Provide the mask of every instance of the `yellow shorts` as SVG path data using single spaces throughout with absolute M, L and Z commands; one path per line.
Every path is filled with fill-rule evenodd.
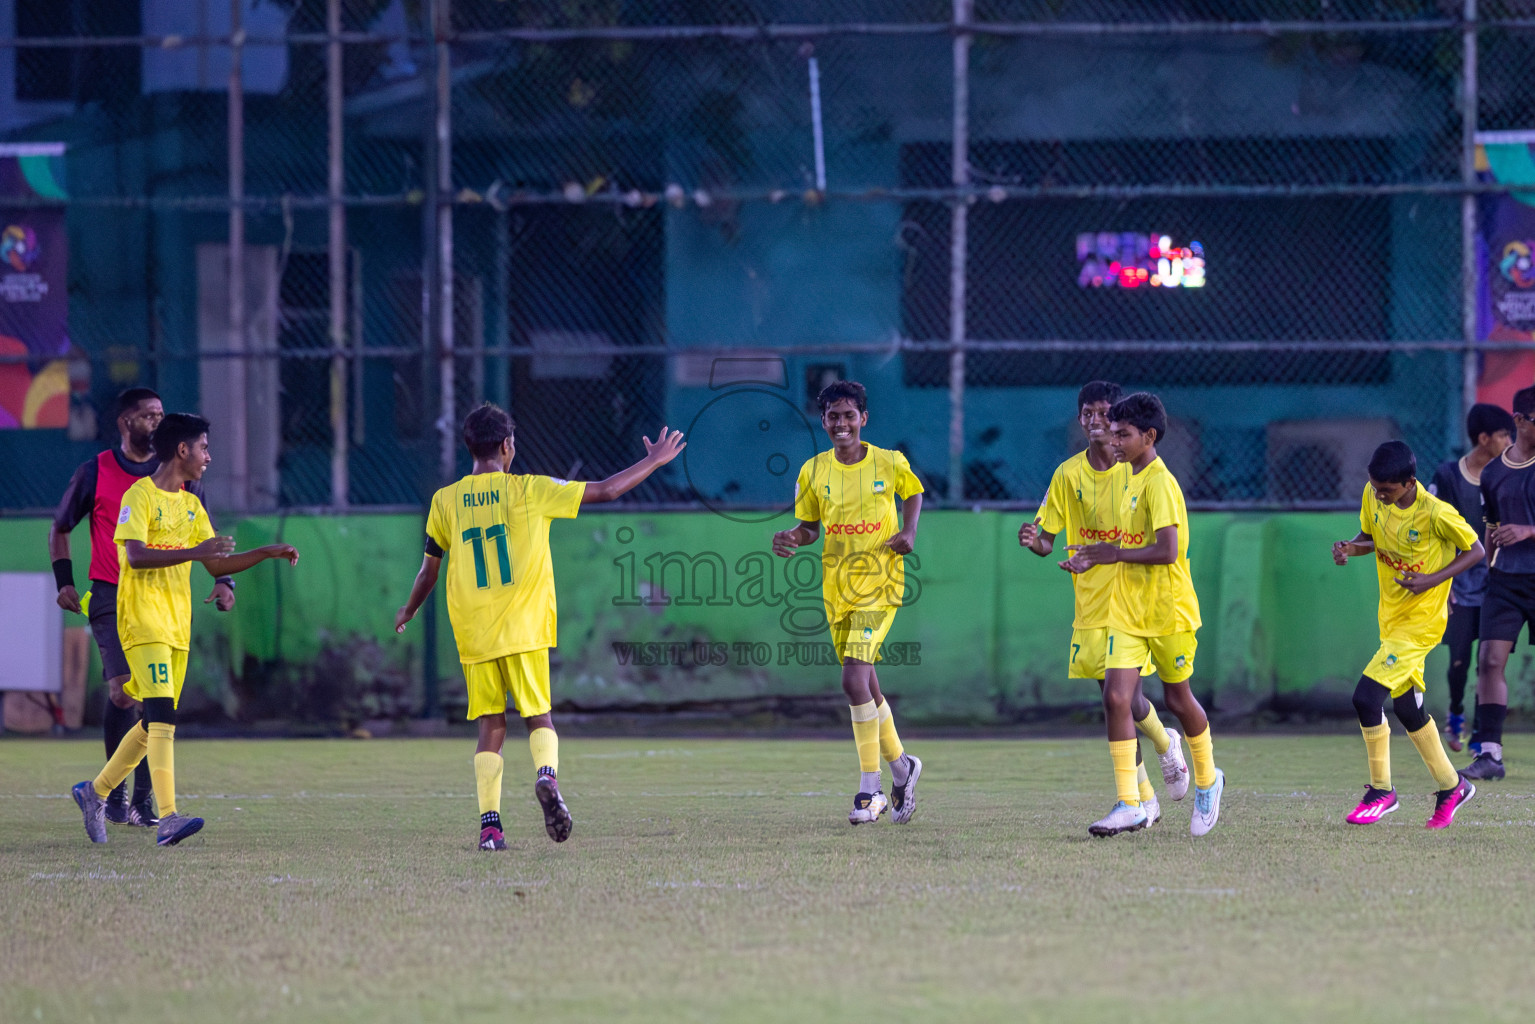
M 1159 637 L 1141 637 L 1110 630 L 1106 660 L 1106 667 L 1110 669 L 1138 668 L 1146 675 L 1148 664 L 1164 683 L 1183 683 L 1192 676 L 1197 645 L 1196 632 L 1187 631 Z
M 123 690 L 130 696 L 138 700 L 169 697 L 179 705 L 179 697 L 183 687 L 188 659 L 188 652 L 162 643 L 149 643 L 127 648 L 124 653 L 130 669 L 130 677 Z
M 1366 667 L 1363 674 L 1388 688 L 1393 699 L 1413 689 L 1425 690 L 1424 669 L 1427 656 L 1436 647 L 1438 643 L 1418 644 L 1407 640 L 1383 640 L 1380 648 Z
M 551 710 L 548 648 L 543 648 L 476 663 L 461 663 L 468 689 L 468 719 L 472 720 L 488 715 L 502 714 L 512 706 L 520 717 L 528 718 L 547 713 Z
M 896 611 L 894 607 L 879 607 L 871 609 L 849 612 L 845 617 L 831 626 L 832 642 L 840 662 L 845 662 L 849 658 L 871 664 L 882 660 L 881 646 L 893 623 Z
M 1068 679 L 1104 680 L 1109 631 L 1106 627 L 1085 629 L 1073 629 L 1068 660 Z M 1150 675 L 1151 669 L 1148 664 L 1141 666 L 1141 675 Z

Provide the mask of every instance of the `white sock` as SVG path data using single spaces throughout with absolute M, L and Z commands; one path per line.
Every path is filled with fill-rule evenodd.
M 872 794 L 881 791 L 881 772 L 877 771 L 873 772 L 861 772 L 860 788 L 859 792 L 863 793 Z
M 889 762 L 895 787 L 903 786 L 906 781 L 910 771 L 910 761 L 905 754 L 893 761 Z
M 1488 755 L 1498 761 L 1502 761 L 1502 744 L 1499 742 L 1483 742 L 1481 745 L 1481 751 L 1484 755 Z

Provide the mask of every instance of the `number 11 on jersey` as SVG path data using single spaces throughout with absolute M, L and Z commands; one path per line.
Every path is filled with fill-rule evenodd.
M 463 531 L 462 540 L 472 546 L 476 577 L 477 588 L 486 589 L 490 586 L 484 547 L 485 541 L 494 541 L 495 546 L 501 585 L 510 585 L 514 582 L 510 557 L 506 535 L 507 529 L 504 523 L 490 526 L 482 532 L 480 527 L 472 527 Z

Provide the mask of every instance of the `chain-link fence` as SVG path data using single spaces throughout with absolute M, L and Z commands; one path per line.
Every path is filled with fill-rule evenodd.
M 799 458 L 823 446 L 812 399 L 829 379 L 859 378 L 871 391 L 870 441 L 906 450 L 935 501 L 1030 504 L 1076 445 L 1075 389 L 1095 377 L 1161 393 L 1173 420 L 1164 451 L 1194 503 L 1227 507 L 1345 507 L 1357 500 L 1361 468 L 1380 439 L 1404 437 L 1426 465 L 1464 450 L 1464 407 L 1535 380 L 1535 308 L 1503 300 L 1535 284 L 1526 236 L 1494 237 L 1498 217 L 1519 226 L 1533 184 L 1535 4 L 1510 0 L 1051 0 L 849 0 L 832 8 L 793 0 L 576 0 L 516 3 L 461 0 L 10 0 L 15 32 L 0 45 L 0 136 L 20 170 L 0 180 L 10 230 L 57 220 L 33 248 L 66 247 L 67 332 L 38 333 L 24 282 L 1 280 L 0 395 L 6 510 L 51 506 L 75 464 L 115 438 L 111 396 L 134 383 L 157 387 L 169 408 L 198 409 L 214 421 L 213 502 L 229 511 L 415 507 L 467 464 L 456 425 L 481 400 L 503 403 L 517 418 L 520 468 L 591 479 L 631 463 L 661 423 L 691 430 L 687 457 L 625 500 L 726 509 L 781 508 Z M 9 247 L 10 275 L 32 268 Z

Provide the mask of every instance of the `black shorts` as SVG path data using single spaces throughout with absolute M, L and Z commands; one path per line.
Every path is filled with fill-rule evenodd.
M 92 580 L 91 585 L 91 597 L 89 609 L 89 623 L 101 656 L 104 680 L 130 675 L 130 669 L 123 650 L 118 632 L 116 604 L 117 585 Z
M 1526 623 L 1535 624 L 1535 574 L 1505 573 L 1491 570 L 1488 590 L 1482 606 L 1479 637 L 1483 641 L 1495 640 L 1515 641 Z

